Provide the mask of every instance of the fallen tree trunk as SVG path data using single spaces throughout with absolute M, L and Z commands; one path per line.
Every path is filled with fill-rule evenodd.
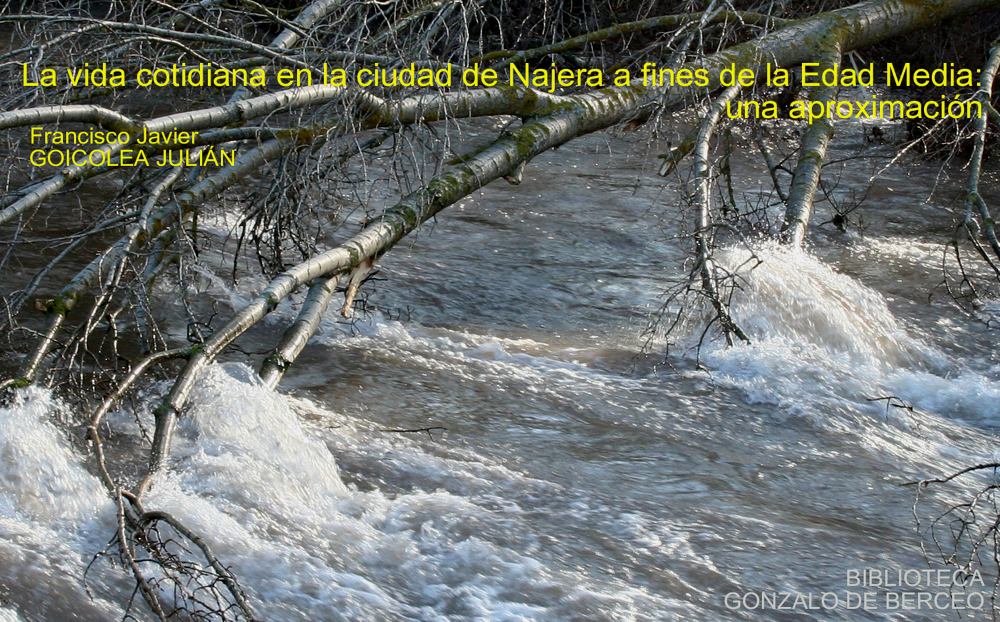
M 377 259 L 424 221 L 487 183 L 512 173 L 516 167 L 545 151 L 581 135 L 601 130 L 639 115 L 654 105 L 668 108 L 683 103 L 691 90 L 678 88 L 660 89 L 641 85 L 641 81 L 625 87 L 614 87 L 579 96 L 560 98 L 547 115 L 543 107 L 534 120 L 497 141 L 451 171 L 427 183 L 426 187 L 411 195 L 369 224 L 363 232 L 341 245 L 315 257 L 280 275 L 248 306 L 218 331 L 192 359 L 157 412 L 159 432 L 151 456 L 151 472 L 162 467 L 169 448 L 170 430 L 201 370 L 229 344 L 274 309 L 281 300 L 310 280 L 356 267 L 365 259 Z M 834 50 L 842 53 L 946 19 L 997 6 L 994 0 L 959 0 L 947 2 L 921 3 L 890 0 L 859 5 L 793 23 L 776 32 L 707 57 L 690 68 L 707 68 L 714 78 L 706 90 L 718 89 L 720 72 L 731 65 L 753 69 L 759 75 L 767 62 L 786 68 L 812 60 L 829 61 Z M 801 183 L 789 200 L 793 211 L 785 220 L 798 223 L 789 239 L 791 244 L 800 245 L 805 232 L 808 210 L 815 192 L 822 156 L 833 127 L 819 123 L 803 144 Z

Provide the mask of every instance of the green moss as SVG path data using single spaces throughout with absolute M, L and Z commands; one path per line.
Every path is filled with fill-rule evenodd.
M 9 384 L 7 388 L 14 389 L 26 388 L 32 384 L 31 379 L 27 378 L 18 378 Z
M 272 292 L 268 292 L 265 297 L 266 301 L 266 305 L 267 313 L 271 312 L 278 306 L 279 302 L 278 298 Z
M 276 367 L 283 372 L 289 368 L 292 362 L 279 353 L 275 353 L 269 357 L 265 361 L 266 364 L 270 364 Z
M 154 417 L 158 420 L 165 416 L 170 415 L 175 415 L 177 409 L 167 402 L 164 402 L 154 410 Z
M 62 296 L 57 296 L 56 298 L 46 301 L 46 313 L 49 314 L 67 315 L 79 298 L 80 294 L 66 297 Z

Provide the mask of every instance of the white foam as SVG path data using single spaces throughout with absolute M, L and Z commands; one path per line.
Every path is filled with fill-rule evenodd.
M 712 379 L 741 389 L 751 402 L 778 404 L 783 415 L 800 417 L 831 433 L 853 435 L 859 443 L 885 455 L 891 455 L 908 469 L 941 458 L 940 446 L 951 444 L 948 430 L 956 427 L 956 419 L 995 425 L 1000 418 L 1000 382 L 955 365 L 940 350 L 910 335 L 889 310 L 885 297 L 850 277 L 839 273 L 807 253 L 766 248 L 757 252 L 764 262 L 751 271 L 742 271 L 743 289 L 734 296 L 732 318 L 752 337 L 753 344 L 728 347 L 720 341 L 711 342 L 701 351 L 701 359 L 712 371 Z M 979 431 L 967 430 L 942 469 L 973 459 Z M 868 399 L 894 395 L 917 410 L 911 411 Z M 728 251 L 721 259 L 732 267 L 746 262 L 746 251 Z
M 740 273 L 745 283 L 743 291 L 737 292 L 733 309 L 734 320 L 758 340 L 783 340 L 791 346 L 798 344 L 817 347 L 833 356 L 846 356 L 851 362 L 891 368 L 923 363 L 934 356 L 924 345 L 913 339 L 900 327 L 882 295 L 806 253 L 771 247 L 756 251 L 763 263 L 751 270 L 745 269 Z M 743 250 L 730 250 L 722 255 L 721 261 L 733 267 L 747 264 L 749 253 Z
M 262 617 L 280 620 L 360 619 L 522 620 L 561 619 L 555 611 L 582 606 L 577 586 L 586 585 L 587 599 L 599 597 L 630 610 L 651 596 L 639 590 L 627 597 L 613 596 L 579 576 L 561 577 L 538 560 L 492 541 L 484 527 L 514 519 L 521 511 L 509 501 L 494 512 L 449 491 L 415 491 L 390 498 L 383 493 L 350 491 L 341 483 L 334 458 L 324 442 L 303 426 L 285 398 L 262 387 L 249 368 L 237 365 L 211 367 L 192 397 L 190 413 L 180 423 L 171 475 L 157 482 L 146 501 L 147 507 L 168 510 L 211 542 L 217 555 L 242 579 Z M 467 479 L 471 489 L 496 491 L 497 476 L 520 481 L 519 475 L 484 466 L 481 472 L 495 481 L 474 475 L 477 467 L 415 454 L 406 458 L 425 471 L 462 469 L 448 478 Z
M 273 620 L 551 620 L 679 620 L 712 617 L 697 601 L 678 600 L 632 580 L 596 577 L 573 557 L 579 544 L 539 546 L 537 540 L 551 535 L 529 522 L 547 497 L 566 497 L 568 491 L 476 453 L 475 443 L 427 452 L 411 440 L 367 437 L 359 415 L 344 416 L 266 390 L 250 368 L 240 365 L 211 366 L 199 383 L 179 424 L 169 474 L 157 480 L 145 504 L 171 512 L 205 539 L 242 582 L 261 617 Z M 776 251 L 749 278 L 747 293 L 736 301 L 733 313 L 756 338 L 752 347 L 709 346 L 703 355 L 718 380 L 743 389 L 752 400 L 780 404 L 786 412 L 814 418 L 827 427 L 862 433 L 881 424 L 882 405 L 863 402 L 865 395 L 896 393 L 933 412 L 996 413 L 1000 389 L 989 379 L 969 373 L 945 377 L 935 372 L 943 356 L 907 334 L 877 293 L 805 256 L 785 257 Z M 18 575 L 0 573 L 9 585 L 37 587 L 31 603 L 65 602 L 23 618 L 62 619 L 56 614 L 76 607 L 94 620 L 119 612 L 127 581 L 103 563 L 95 580 L 110 585 L 89 605 L 77 583 L 85 563 L 110 537 L 114 518 L 97 480 L 83 468 L 64 431 L 49 421 L 59 409 L 46 392 L 38 391 L 0 417 L 0 449 L 5 480 L 0 482 L 0 557 L 15 560 Z M 565 358 L 577 356 L 543 343 L 422 327 L 377 319 L 357 324 L 353 337 L 326 320 L 321 345 L 379 351 L 428 373 L 443 370 L 454 376 L 550 396 L 565 409 L 532 413 L 546 431 L 559 430 L 554 418 L 592 400 L 602 403 L 601 424 L 615 423 L 617 398 L 646 426 L 652 418 L 682 435 L 684 425 L 702 425 L 704 420 L 678 421 L 668 408 L 634 408 L 623 397 L 631 389 L 660 380 L 618 378 Z M 684 574 L 671 568 L 665 583 L 714 598 L 700 581 L 724 575 L 703 543 L 714 533 L 712 524 L 671 522 L 658 515 L 603 509 L 612 519 L 599 525 L 627 555 L 666 567 L 672 561 L 698 569 Z M 334 452 L 350 449 L 384 465 L 389 474 L 410 476 L 395 492 L 363 492 L 342 483 Z M 970 454 L 964 442 L 944 443 L 938 435 L 922 445 L 905 437 L 893 451 L 920 451 L 958 461 Z M 79 520 L 86 523 L 75 539 L 42 524 Z M 137 434 L 126 415 L 109 418 L 119 434 Z M 309 420 L 348 425 L 311 428 L 300 414 L 307 409 Z M 906 416 L 894 412 L 893 425 L 903 428 Z
M 98 566 L 90 577 L 95 587 L 93 598 L 85 592 L 82 580 L 87 562 L 104 547 L 113 533 L 113 507 L 98 480 L 83 467 L 83 457 L 70 446 L 66 433 L 55 425 L 53 421 L 66 418 L 66 410 L 47 390 L 32 388 L 19 391 L 13 404 L 0 410 L 0 571 L 0 587 L 10 590 L 0 595 L 13 600 L 19 611 L 0 608 L 0 620 L 43 619 L 103 620 L 120 614 L 122 604 L 129 593 L 120 572 Z
M 32 388 L 20 393 L 15 406 L 0 409 L 0 515 L 11 516 L 14 511 L 26 514 L 43 525 L 62 519 L 79 521 L 93 518 L 107 502 L 105 494 L 99 482 L 83 468 L 80 456 L 70 447 L 64 434 L 51 421 L 59 409 L 48 391 Z

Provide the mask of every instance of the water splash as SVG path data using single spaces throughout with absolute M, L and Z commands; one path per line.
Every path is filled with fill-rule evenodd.
M 43 524 L 50 524 L 59 520 L 81 521 L 91 519 L 107 504 L 106 495 L 98 480 L 82 467 L 82 457 L 70 447 L 64 434 L 51 421 L 61 408 L 49 391 L 31 388 L 19 393 L 15 405 L 0 410 L 0 515 L 9 517 L 16 513 L 22 513 Z
M 882 295 L 807 253 L 788 250 L 775 246 L 755 251 L 762 263 L 752 270 L 744 269 L 739 275 L 744 287 L 736 295 L 733 307 L 734 319 L 757 340 L 780 340 L 791 346 L 817 347 L 830 356 L 842 356 L 854 363 L 881 366 L 887 369 L 925 365 L 942 357 L 913 338 L 899 325 Z M 750 251 L 731 249 L 721 254 L 720 261 L 729 266 L 750 266 Z

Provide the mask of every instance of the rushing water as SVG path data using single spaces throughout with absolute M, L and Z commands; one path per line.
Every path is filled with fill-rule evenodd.
M 170 510 L 206 539 L 241 580 L 261 618 L 269 620 L 449 621 L 880 620 L 988 619 L 989 600 L 982 611 L 890 610 L 880 588 L 851 588 L 849 569 L 928 569 L 913 515 L 914 489 L 898 485 L 993 458 L 1000 402 L 993 334 L 929 294 L 939 280 L 940 240 L 951 228 L 951 212 L 923 202 L 936 169 L 894 172 L 878 178 L 862 211 L 871 225 L 863 236 L 815 228 L 809 254 L 763 249 L 733 312 L 755 341 L 751 346 L 705 345 L 699 372 L 683 342 L 672 366 L 642 352 L 642 331 L 684 256 L 670 195 L 637 154 L 639 141 L 591 137 L 537 158 L 520 186 L 495 186 L 451 209 L 386 258 L 371 303 L 380 310 L 352 326 L 329 318 L 277 393 L 260 388 L 250 368 L 236 361 L 215 366 L 202 380 L 179 427 L 171 473 L 154 486 L 145 505 Z M 89 570 L 90 596 L 82 580 L 85 567 L 113 536 L 114 509 L 71 438 L 71 414 L 46 391 L 31 389 L 0 413 L 0 621 L 107 620 L 119 617 L 131 584 L 104 559 Z M 754 610 L 727 608 L 726 593 L 813 593 L 812 609 Z M 877 606 L 868 609 L 821 608 L 820 593 L 877 592 Z M 140 434 L 130 410 L 110 418 L 122 448 Z M 929 490 L 930 508 L 962 499 L 967 489 Z M 888 408 L 867 398 L 896 395 L 917 409 Z M 213 297 L 240 299 L 260 284 L 232 292 L 208 288 Z M 743 191 L 757 189 L 760 171 L 747 171 Z M 870 173 L 860 169 L 844 183 L 861 185 Z M 281 307 L 272 326 L 292 317 L 292 307 Z M 740 264 L 742 251 L 732 250 L 725 261 Z M 443 428 L 408 434 L 384 430 Z

